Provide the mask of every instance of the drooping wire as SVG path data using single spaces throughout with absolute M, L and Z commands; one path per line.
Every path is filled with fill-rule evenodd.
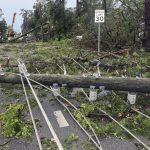
M 148 119 L 150 119 L 150 116 L 147 115 L 133 108 L 131 108 L 132 110 L 142 115 Z
M 150 116 L 147 115 L 133 108 L 131 108 L 132 110 L 142 115 L 148 119 L 150 119 Z M 87 71 L 88 73 L 88 71 L 85 67 L 80 65 L 80 63 L 79 63 L 72 58 L 76 63 L 77 64 L 83 69 Z M 100 70 L 98 69 L 99 67 L 99 63 L 97 66 L 98 68 L 97 68 L 98 70 L 99 75 L 100 74 Z M 80 89 L 83 91 L 84 95 L 85 94 L 83 88 Z M 128 104 L 126 102 L 123 103 Z M 88 98 L 88 97 L 87 96 L 87 98 Z
M 126 128 L 111 116 L 106 112 L 99 108 L 97 108 L 97 109 L 106 115 L 115 122 L 122 128 L 127 132 L 134 138 L 139 142 L 146 148 L 149 150 L 150 150 L 150 147 L 149 147 L 143 142 L 132 133 Z M 43 87 L 51 91 L 53 90 L 50 89 L 46 86 L 34 80 L 30 79 L 29 80 L 31 81 L 42 86 Z M 21 74 L 11 73 L 12 74 L 20 75 Z M 63 97 L 61 95 L 58 96 Z M 8 73 L 7 71 L 6 73 Z M 88 97 L 87 95 L 86 97 Z
M 150 116 L 147 115 L 133 108 L 131 108 L 132 110 L 144 116 L 148 119 L 150 119 Z M 20 74 L 11 72 L 5 72 L 3 73 L 9 74 L 16 75 L 20 76 Z M 124 100 L 123 102 L 126 104 L 127 104 Z M 83 92 L 83 88 L 81 88 L 82 90 Z
M 26 99 L 27 104 L 29 109 L 29 111 L 33 125 L 35 132 L 39 147 L 40 150 L 43 150 L 40 138 L 38 132 L 35 121 L 33 115 L 31 107 L 27 94 L 23 79 L 22 74 L 21 76 L 21 80 L 24 92 Z
M 99 108 L 97 108 L 97 109 L 106 115 L 117 124 L 129 134 L 140 143 L 146 148 L 149 150 L 150 150 L 150 147 L 148 146 L 136 136 L 126 128 L 116 120 L 106 112 L 103 110 Z
M 82 69 L 88 73 L 92 74 L 88 71 L 88 70 L 79 63 L 73 58 L 71 58 L 75 63 L 79 65 Z
M 82 116 L 88 124 L 96 139 L 99 145 L 102 147 L 98 137 L 95 132 L 89 121 L 84 117 L 84 114 L 83 116 L 81 112 L 81 114 Z M 61 69 L 64 71 L 64 75 L 66 75 L 67 74 L 65 65 L 63 63 L 63 68 L 64 68 L 63 70 L 59 65 L 60 69 Z M 76 109 L 78 108 L 74 107 L 75 110 L 78 110 Z M 81 89 L 83 90 L 82 87 Z M 52 90 L 52 87 L 51 88 Z
M 150 150 L 150 147 L 149 147 L 142 141 L 132 133 L 126 128 L 115 119 L 111 116 L 105 111 L 98 107 L 96 107 L 96 108 L 107 116 L 116 123 L 129 134 L 134 138 L 146 148 L 149 150 Z M 89 101 L 93 106 L 95 106 L 93 102 L 89 100 L 89 97 L 88 99 Z M 87 98 L 88 96 L 87 95 L 84 91 L 83 93 L 84 93 Z
M 147 118 L 148 119 L 150 119 L 150 116 L 149 116 L 145 114 L 140 111 L 136 110 L 136 109 L 131 107 L 131 110 L 136 111 L 134 112 L 138 113 L 143 116 Z M 128 105 L 128 103 L 123 100 L 121 101 L 126 105 Z M 114 91 L 113 93 L 116 95 L 116 93 Z
M 106 115 L 112 120 L 116 123 L 129 134 L 134 138 L 146 148 L 149 150 L 150 150 L 150 147 L 148 146 L 142 141 L 132 133 L 126 128 L 115 119 L 111 116 L 105 111 L 99 108 L 97 108 L 97 109 Z M 82 91 L 88 99 L 90 103 L 94 106 L 94 103 L 90 101 L 88 96 L 82 88 Z M 82 68 L 84 68 L 83 65 Z M 141 111 L 140 114 L 142 114 Z M 78 62 L 76 63 L 79 64 Z M 80 66 L 81 65 L 79 65 L 79 66 Z
M 97 140 L 98 144 L 95 142 L 93 138 L 89 135 L 88 136 L 92 138 L 90 138 L 99 150 L 103 150 L 99 140 L 94 130 L 88 121 L 81 112 L 80 112 L 82 116 L 85 120 L 89 126 L 93 133 L 95 137 L 98 141 Z M 27 77 L 27 82 L 29 80 L 43 87 L 46 89 L 47 89 L 52 92 L 53 92 L 53 90 L 42 84 L 34 80 L 29 78 L 29 79 Z M 74 106 L 76 105 L 74 105 L 68 100 L 61 95 L 57 94 L 68 103 L 76 110 L 77 110 L 77 107 Z M 7 73 L 16 75 L 21 76 L 21 75 L 16 73 L 4 72 Z M 83 127 L 82 128 L 86 131 Z M 25 75 L 24 78 L 26 78 Z
M 40 102 L 31 84 L 27 76 L 26 75 L 26 74 L 23 69 L 22 67 L 22 69 L 23 73 L 25 78 L 26 78 L 28 84 L 31 90 L 33 95 L 34 95 L 36 101 L 42 113 L 42 115 L 43 115 L 46 122 L 54 138 L 59 149 L 60 150 L 64 150 L 64 149 L 58 137 L 57 136 L 57 135 L 54 130 L 50 121 L 49 120 L 47 115 Z M 18 61 L 19 65 L 22 65 L 20 61 Z
M 72 114 L 71 112 L 65 104 L 56 97 L 56 99 L 68 112 L 72 118 L 79 126 L 85 133 L 89 138 L 97 147 L 99 150 L 103 150 L 101 145 L 101 148 L 97 143 L 96 141 L 95 143 L 95 141 L 92 137 L 84 128 L 77 120 L 76 118 L 75 120 L 75 118 Z
M 39 85 L 52 92 L 53 92 L 53 90 L 42 84 L 34 80 L 29 78 L 29 80 Z M 71 102 L 61 95 L 60 94 L 56 94 L 59 96 L 69 104 L 76 110 L 78 109 L 71 103 Z M 99 150 L 102 150 L 100 146 L 99 146 L 97 147 L 97 144 L 96 145 L 97 148 L 99 148 Z M 85 115 L 82 115 L 82 114 L 81 111 L 80 113 L 82 116 L 82 117 L 86 118 L 83 116 Z M 89 124 L 88 121 L 87 123 Z M 91 140 L 93 141 L 92 138 Z M 96 142 L 93 143 L 95 144 Z

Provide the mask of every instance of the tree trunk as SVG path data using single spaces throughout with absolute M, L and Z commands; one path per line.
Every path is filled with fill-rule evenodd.
M 15 41 L 25 36 L 30 33 L 31 33 L 37 29 L 42 27 L 41 26 L 40 24 L 39 26 L 38 26 L 33 29 L 32 29 L 29 31 L 23 34 L 22 35 L 12 39 L 12 40 L 9 41 L 11 42 Z M 44 26 L 48 24 L 49 23 L 43 23 L 45 24 L 41 24 Z
M 81 0 L 76 0 L 76 14 L 78 18 L 81 14 L 82 3 Z
M 106 16 L 107 14 L 107 4 L 106 0 L 103 0 L 103 8 L 105 11 Z
M 150 0 L 145 0 L 145 31 L 144 36 L 145 34 L 144 40 L 144 44 L 143 42 L 144 46 L 143 44 L 145 50 L 148 52 L 150 52 Z
M 32 74 L 29 78 L 37 81 L 45 85 L 52 85 L 53 83 L 57 83 L 61 86 L 62 84 L 66 84 L 67 87 L 75 87 L 84 88 L 88 88 L 92 85 L 96 87 L 97 89 L 101 86 L 106 86 L 104 87 L 108 90 L 127 91 L 137 92 L 144 93 L 150 93 L 150 79 L 144 79 L 126 78 L 119 78 L 115 77 L 111 78 L 105 77 L 101 77 L 97 78 L 92 76 L 86 77 L 71 75 L 65 75 L 67 76 L 61 75 L 55 75 L 51 74 L 51 75 L 42 74 L 36 75 L 37 74 Z M 7 74 L 5 75 L 0 77 L 0 83 L 8 83 L 17 84 L 21 84 L 20 76 Z M 26 81 L 25 82 L 26 84 Z
M 42 42 L 44 42 L 44 33 L 43 28 L 43 24 L 41 24 L 41 30 L 42 38 Z

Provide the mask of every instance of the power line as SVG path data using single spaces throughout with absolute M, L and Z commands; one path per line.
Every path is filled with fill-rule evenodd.
M 30 79 L 29 80 L 39 85 L 52 92 L 54 91 L 52 90 L 46 86 L 34 80 Z M 61 98 L 71 105 L 76 111 L 78 109 L 74 106 L 76 105 L 73 105 L 71 102 L 61 95 L 58 94 Z M 87 122 L 90 127 L 91 128 L 92 128 L 91 125 L 89 125 L 89 123 L 86 119 L 85 121 Z M 84 116 L 84 120 L 85 119 L 84 115 L 80 112 L 80 113 L 82 116 L 83 118 Z M 100 150 L 101 150 L 99 146 L 98 145 L 99 149 Z M 97 143 L 96 146 L 97 148 Z M 93 140 L 92 139 L 92 141 L 93 141 Z M 95 145 L 95 142 L 94 143 Z
M 105 111 L 99 108 L 97 108 L 97 109 L 106 115 L 112 120 L 116 123 L 129 134 L 134 138 L 146 148 L 149 150 L 150 150 L 150 147 L 148 146 L 142 141 L 132 133 L 126 128 L 111 116 Z M 90 101 L 89 97 L 87 95 L 83 89 L 82 90 L 83 92 L 91 104 L 94 106 L 94 103 Z M 79 64 L 79 67 L 80 65 L 77 61 L 77 64 Z M 84 68 L 83 65 L 82 68 Z M 141 111 L 140 113 L 142 114 Z
M 54 130 L 50 121 L 49 120 L 47 115 L 40 102 L 31 84 L 22 66 L 22 64 L 18 59 L 18 62 L 22 69 L 24 76 L 25 77 L 32 92 L 32 93 L 34 96 L 41 111 L 48 126 L 54 138 L 59 149 L 60 150 L 64 150 L 64 149 L 58 137 L 57 136 L 57 135 Z M 23 65 L 25 66 L 24 63 Z
M 24 82 L 21 74 L 21 80 L 24 92 L 26 99 L 29 110 L 29 111 L 32 121 L 35 132 L 38 143 L 39 147 L 40 150 L 43 150 L 40 138 L 38 132 L 35 121 L 33 115 L 31 107 L 29 101 L 25 87 Z

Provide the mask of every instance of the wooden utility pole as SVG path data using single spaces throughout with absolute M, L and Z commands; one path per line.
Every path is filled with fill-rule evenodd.
M 144 44 L 143 42 L 144 46 L 143 44 L 145 50 L 148 52 L 150 52 L 150 0 L 145 0 L 145 33 L 144 33 L 145 35 L 144 40 Z
M 91 76 L 87 77 L 72 75 L 67 75 L 45 74 L 32 74 L 29 78 L 37 81 L 45 85 L 53 85 L 53 83 L 58 83 L 61 87 L 63 83 L 64 85 L 65 83 L 66 87 L 73 88 L 73 87 L 84 88 L 90 88 L 91 85 L 95 86 L 97 89 L 101 86 L 105 86 L 106 90 L 126 91 L 135 92 L 146 93 L 150 93 L 150 79 L 145 79 L 127 78 L 115 77 L 111 78 L 107 77 L 98 77 L 98 78 Z M 0 83 L 4 83 L 21 84 L 20 76 L 16 75 L 11 75 L 8 74 L 0 76 Z M 24 78 L 25 83 L 27 83 L 25 79 Z M 35 84 L 34 82 L 33 84 Z

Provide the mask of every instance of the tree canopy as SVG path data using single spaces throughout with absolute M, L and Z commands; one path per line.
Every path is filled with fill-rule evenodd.
M 7 24 L 5 20 L 4 19 L 0 21 L 0 29 L 1 39 L 0 40 L 2 40 L 3 38 L 3 40 L 7 39 Z
M 144 0 L 139 0 L 135 1 L 131 0 L 101 0 L 103 1 L 96 0 L 90 1 L 92 0 L 83 0 L 77 1 L 77 8 L 66 8 L 65 3 L 66 5 L 66 0 L 57 0 L 55 1 L 51 0 L 47 0 L 47 4 L 43 6 L 39 3 L 35 4 L 33 8 L 35 9 L 32 12 L 27 10 L 23 10 L 23 16 L 24 20 L 22 28 L 24 32 L 25 31 L 32 29 L 41 24 L 48 21 L 51 34 L 50 38 L 57 38 L 59 39 L 63 37 L 74 37 L 78 35 L 83 35 L 83 45 L 96 49 L 97 47 L 96 43 L 97 39 L 97 25 L 94 21 L 94 15 L 95 9 L 105 9 L 106 15 L 106 19 L 105 23 L 101 24 L 101 34 L 102 48 L 108 49 L 113 48 L 118 48 L 126 46 L 141 46 L 143 40 L 144 26 L 143 27 L 144 21 Z M 34 36 L 40 35 L 42 30 L 36 30 Z M 48 33 L 48 28 L 43 29 L 44 34 Z

